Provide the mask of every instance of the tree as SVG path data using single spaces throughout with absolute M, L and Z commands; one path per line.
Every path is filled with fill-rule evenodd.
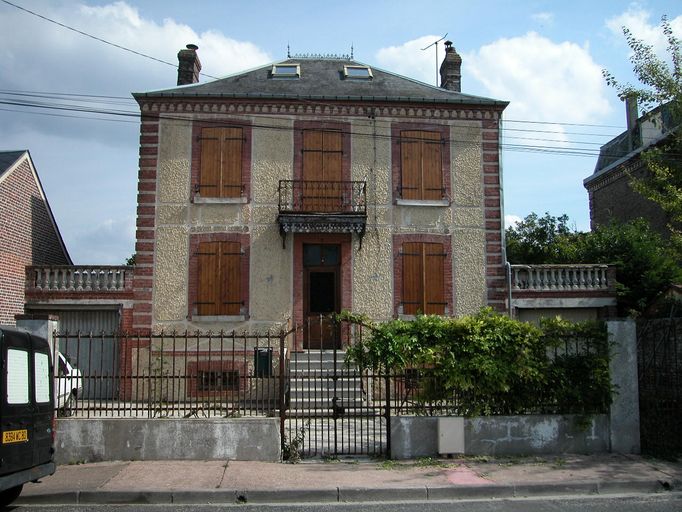
M 543 218 L 532 212 L 520 223 L 506 230 L 508 260 L 514 264 L 614 264 L 617 269 L 617 294 L 621 314 L 644 311 L 656 296 L 671 284 L 682 281 L 682 269 L 678 264 L 678 253 L 642 219 L 623 224 L 614 223 L 597 227 L 593 232 L 579 232 L 568 228 L 568 218 L 565 214 L 557 218 L 546 213 Z
M 134 266 L 135 264 L 136 257 L 136 253 L 133 253 L 130 257 L 126 258 L 125 265 L 130 266 Z
M 572 245 L 571 240 L 575 235 L 575 231 L 570 228 L 568 223 L 569 219 L 565 214 L 555 218 L 547 213 L 541 218 L 535 213 L 531 213 L 518 223 L 506 230 L 506 245 L 508 261 L 515 264 L 563 263 L 571 260 L 570 252 Z
M 682 50 L 679 39 L 675 37 L 667 16 L 661 18 L 661 29 L 667 40 L 667 52 L 670 58 L 670 64 L 656 54 L 652 46 L 635 37 L 627 27 L 623 27 L 623 33 L 632 52 L 631 61 L 635 75 L 640 82 L 638 86 L 620 83 L 607 69 L 603 71 L 607 84 L 616 88 L 621 98 L 635 97 L 643 110 L 643 115 L 657 107 L 664 106 L 670 113 L 673 126 L 678 126 L 682 120 Z M 649 171 L 645 178 L 636 179 L 632 181 L 633 188 L 645 197 L 658 204 L 669 217 L 671 223 L 670 228 L 674 241 L 682 246 L 682 233 L 680 229 L 682 222 L 682 129 L 678 128 L 662 143 L 643 152 L 642 159 Z

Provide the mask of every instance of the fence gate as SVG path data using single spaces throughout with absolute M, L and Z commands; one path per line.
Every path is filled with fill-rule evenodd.
M 289 403 L 283 414 L 283 447 L 297 450 L 303 457 L 316 456 L 365 455 L 379 456 L 387 454 L 391 448 L 387 429 L 389 414 L 386 393 L 386 378 L 344 365 L 345 351 L 336 348 L 326 349 L 295 351 L 289 355 Z
M 682 453 L 682 318 L 670 318 L 668 319 L 642 320 L 637 326 L 638 364 L 641 444 L 643 453 L 669 456 Z

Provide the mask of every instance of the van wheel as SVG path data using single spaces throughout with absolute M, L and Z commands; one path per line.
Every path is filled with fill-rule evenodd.
M 17 499 L 21 492 L 23 487 L 23 484 L 10 488 L 0 492 L 0 507 L 5 507 L 12 503 L 13 501 Z
M 60 409 L 58 415 L 61 417 L 70 417 L 73 413 L 73 411 L 76 405 L 76 397 L 72 391 L 67 398 L 64 404 Z

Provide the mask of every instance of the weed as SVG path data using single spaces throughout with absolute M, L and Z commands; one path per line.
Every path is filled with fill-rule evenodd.
M 554 459 L 553 463 L 553 467 L 556 469 L 560 469 L 566 465 L 566 459 L 559 457 L 558 457 Z
M 295 436 L 290 440 L 288 440 L 285 435 L 283 454 L 283 460 L 293 464 L 300 462 L 302 458 L 301 453 L 305 438 L 306 432 L 310 425 L 309 419 L 303 426 L 298 429 Z

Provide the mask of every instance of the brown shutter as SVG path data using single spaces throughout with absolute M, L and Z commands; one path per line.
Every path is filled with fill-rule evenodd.
M 424 313 L 441 315 L 445 314 L 445 307 L 446 303 L 444 275 L 445 255 L 443 245 L 439 243 L 423 243 L 424 259 Z
M 198 262 L 198 284 L 196 305 L 197 309 L 197 315 L 204 316 L 211 316 L 221 314 L 220 309 L 221 308 L 219 271 L 220 267 L 220 242 L 200 242 L 196 255 Z
M 423 301 L 423 248 L 421 243 L 403 243 L 402 248 L 402 296 L 403 314 L 410 315 L 414 315 L 420 312 L 424 312 Z
M 401 131 L 401 140 L 400 144 L 401 156 L 401 198 L 406 199 L 421 199 L 421 181 L 420 177 L 421 171 L 421 143 L 419 131 Z
M 319 182 L 323 180 L 323 132 L 316 130 L 303 130 L 303 137 L 302 160 L 302 203 L 304 211 L 313 212 L 317 212 L 322 211 L 322 202 L 319 193 Z
M 221 242 L 220 274 L 222 297 L 221 315 L 240 315 L 242 303 L 241 288 L 241 245 L 237 242 Z
M 436 132 L 421 132 L 422 140 L 422 199 L 429 200 L 439 200 L 443 198 L 442 162 L 440 133 Z
M 203 128 L 201 134 L 201 163 L 199 183 L 199 194 L 204 197 L 221 197 L 221 136 L 219 128 Z
M 324 203 L 322 211 L 327 212 L 342 211 L 342 169 L 342 133 L 339 131 L 327 131 L 323 133 L 323 174 L 325 182 L 322 193 Z
M 222 197 L 240 197 L 242 189 L 242 160 L 243 138 L 243 132 L 242 128 L 222 128 L 221 138 L 222 140 Z

